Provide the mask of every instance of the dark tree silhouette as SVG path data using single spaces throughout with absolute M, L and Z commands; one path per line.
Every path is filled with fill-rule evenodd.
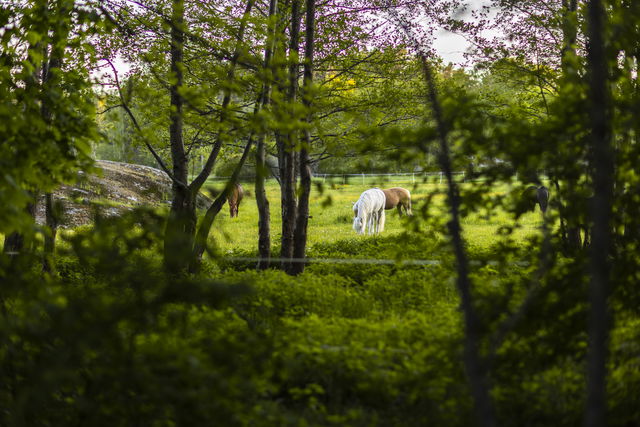
M 590 208 L 592 241 L 590 246 L 589 325 L 588 329 L 589 337 L 587 380 L 587 403 L 584 421 L 585 427 L 605 426 L 606 398 L 606 364 L 609 339 L 609 320 L 607 303 L 609 290 L 609 256 L 611 252 L 611 216 L 613 197 L 613 182 L 614 164 L 610 136 L 608 111 L 609 99 L 607 92 L 608 79 L 607 64 L 603 35 L 606 14 L 600 0 L 590 0 L 588 7 L 588 16 L 589 38 L 587 55 L 590 91 L 591 147 L 593 155 L 593 163 L 591 169 L 591 178 L 594 189 L 594 194 Z

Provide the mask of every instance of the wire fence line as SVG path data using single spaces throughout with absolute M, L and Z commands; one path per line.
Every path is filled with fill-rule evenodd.
M 368 178 L 385 177 L 403 177 L 410 178 L 412 183 L 416 183 L 416 179 L 420 180 L 421 179 L 427 180 L 431 177 L 436 177 L 439 183 L 442 183 L 444 175 L 443 172 L 409 172 L 407 173 L 377 173 L 367 174 L 363 173 L 345 174 L 315 174 L 313 178 L 320 179 L 324 182 L 328 179 L 333 179 L 337 178 L 342 180 L 345 183 L 350 180 L 354 180 L 361 179 L 364 185 Z M 460 176 L 464 181 L 465 175 L 465 171 L 460 172 L 453 172 L 453 176 Z
M 320 173 L 314 173 L 312 179 L 317 182 L 329 182 L 334 183 L 339 182 L 343 184 L 357 181 L 363 184 L 370 183 L 378 183 L 382 179 L 396 177 L 403 181 L 410 181 L 412 184 L 419 183 L 441 184 L 447 180 L 444 172 L 400 172 L 396 173 L 344 173 L 340 174 Z M 452 172 L 453 178 L 459 182 L 483 182 L 487 178 L 480 176 L 471 176 L 464 171 Z M 210 176 L 207 181 L 220 182 L 225 182 L 229 180 L 231 176 Z M 542 182 L 546 182 L 551 178 L 545 173 L 541 173 L 538 178 Z M 240 182 L 246 182 L 254 180 L 256 176 L 244 176 L 240 178 Z M 268 181 L 273 181 L 277 179 L 271 175 L 265 178 Z M 513 176 L 516 181 L 519 179 L 517 171 Z
M 312 179 L 323 182 L 330 181 L 340 181 L 344 184 L 351 181 L 360 180 L 364 184 L 371 179 L 391 177 L 402 177 L 414 183 L 421 181 L 426 181 L 430 178 L 436 178 L 431 181 L 436 181 L 441 184 L 445 178 L 444 172 L 402 172 L 398 173 L 346 173 L 340 174 L 318 173 L 313 174 Z M 210 176 L 209 181 L 226 181 L 231 177 L 227 176 Z M 466 176 L 464 171 L 451 173 L 455 177 L 460 177 L 459 179 L 464 181 Z M 266 180 L 275 180 L 274 176 L 268 176 Z M 246 179 L 253 179 L 253 177 L 246 177 Z

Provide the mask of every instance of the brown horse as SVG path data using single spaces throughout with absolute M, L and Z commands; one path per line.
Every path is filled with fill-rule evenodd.
M 412 215 L 411 204 L 411 199 L 410 192 L 404 188 L 398 187 L 387 189 L 382 189 L 386 197 L 385 210 L 393 209 L 393 208 L 397 207 L 399 214 L 403 215 L 403 209 L 405 214 L 410 216 Z
M 241 200 L 243 199 L 244 193 L 243 187 L 238 183 L 236 183 L 229 196 L 228 201 L 230 213 L 230 217 L 238 217 L 238 210 Z

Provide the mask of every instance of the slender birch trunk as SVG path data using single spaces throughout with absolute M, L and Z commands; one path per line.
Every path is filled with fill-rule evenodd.
M 167 272 L 174 274 L 184 274 L 188 268 L 191 252 L 183 249 L 193 247 L 196 224 L 195 197 L 186 184 L 188 180 L 188 160 L 183 141 L 183 115 L 184 101 L 180 92 L 184 85 L 183 67 L 184 47 L 184 0 L 172 0 L 171 31 L 170 62 L 170 118 L 169 135 L 171 151 L 173 182 L 173 198 L 165 232 L 164 247 L 164 262 Z
M 287 260 L 293 257 L 294 237 L 297 210 L 296 199 L 296 157 L 297 132 L 293 130 L 280 137 L 279 149 L 281 160 L 281 173 L 282 185 L 281 190 L 282 228 L 281 247 L 282 269 L 288 273 L 291 269 L 291 263 Z M 286 100 L 287 104 L 285 107 L 288 112 L 289 120 L 295 120 L 293 105 L 297 101 L 298 84 L 299 56 L 298 52 L 301 16 L 300 9 L 300 0 L 293 0 L 291 4 L 291 21 L 288 59 L 289 63 L 288 76 L 288 84 Z
M 440 149 L 439 162 L 447 181 L 447 202 L 450 214 L 448 225 L 456 260 L 457 276 L 457 286 L 461 301 L 461 305 L 464 318 L 464 363 L 471 387 L 478 419 L 478 425 L 492 427 L 496 425 L 496 421 L 490 391 L 489 376 L 486 363 L 482 359 L 479 347 L 481 335 L 481 321 L 473 304 L 472 295 L 472 283 L 469 276 L 468 261 L 463 241 L 459 210 L 460 204 L 459 190 L 453 178 L 448 139 L 448 132 L 442 114 L 433 73 L 425 55 L 421 54 L 421 62 L 426 83 L 428 87 L 428 96 L 437 126 Z
M 312 120 L 310 109 L 312 104 L 311 95 L 311 87 L 313 83 L 313 65 L 315 34 L 315 0 L 306 0 L 306 24 L 304 66 L 304 74 L 302 100 L 305 107 L 308 111 L 306 119 L 306 125 L 303 131 L 303 144 L 300 150 L 300 159 L 299 163 L 300 173 L 300 188 L 294 234 L 294 240 L 293 257 L 297 259 L 304 259 L 307 240 L 307 232 L 309 212 L 309 200 L 311 188 L 311 169 L 309 153 L 311 146 L 310 128 Z M 292 263 L 291 270 L 292 274 L 301 274 L 304 270 L 305 264 L 301 262 Z
M 259 132 L 256 148 L 256 172 L 255 193 L 259 216 L 258 225 L 258 251 L 260 260 L 257 265 L 257 269 L 262 270 L 269 268 L 270 264 L 271 248 L 270 223 L 270 208 L 265 189 L 265 180 L 269 172 L 266 162 L 266 149 L 265 145 L 266 129 L 262 127 Z M 275 33 L 277 26 L 276 19 L 278 12 L 278 0 L 270 0 L 269 8 L 267 41 L 265 49 L 265 68 L 264 85 L 268 87 L 268 90 L 263 91 L 264 96 L 263 103 L 266 106 L 269 102 L 274 69 L 272 62 L 273 51 L 276 37 Z
M 453 178 L 451 158 L 448 142 L 448 129 L 443 116 L 434 75 L 427 57 L 417 38 L 413 34 L 409 23 L 400 16 L 393 8 L 389 8 L 388 12 L 404 32 L 409 42 L 413 44 L 418 54 L 427 88 L 427 100 L 431 107 L 436 126 L 440 152 L 438 158 L 440 166 L 446 178 L 447 184 L 447 203 L 450 215 L 448 226 L 456 261 L 457 278 L 456 282 L 461 301 L 464 329 L 464 355 L 463 360 L 473 396 L 478 425 L 486 427 L 496 427 L 496 418 L 492 401 L 487 360 L 483 360 L 480 351 L 481 329 L 481 321 L 473 304 L 472 293 L 472 283 L 470 277 L 467 257 L 462 236 L 462 230 L 460 222 L 460 199 L 459 190 Z
M 50 45 L 44 48 L 44 63 L 42 71 L 42 84 L 43 98 L 41 108 L 41 112 L 44 122 L 51 126 L 53 122 L 53 112 L 47 102 L 47 92 L 59 84 L 59 75 L 63 62 L 66 44 L 70 30 L 69 15 L 73 9 L 75 1 L 65 0 L 58 0 L 55 5 L 56 22 Z M 55 198 L 53 192 L 46 192 L 45 197 L 45 222 L 48 229 L 44 237 L 44 250 L 42 262 L 43 271 L 50 273 L 55 273 L 55 243 L 59 221 L 59 213 L 56 207 Z

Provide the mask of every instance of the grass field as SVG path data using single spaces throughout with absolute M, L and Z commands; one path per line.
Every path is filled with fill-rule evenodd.
M 314 180 L 310 201 L 310 216 L 308 230 L 308 249 L 312 251 L 315 245 L 334 243 L 340 241 L 364 240 L 374 238 L 367 235 L 357 235 L 352 228 L 352 206 L 363 191 L 373 187 L 387 188 L 399 186 L 409 189 L 412 195 L 413 210 L 416 215 L 412 218 L 400 217 L 395 209 L 387 212 L 385 227 L 382 237 L 393 236 L 418 227 L 419 232 L 440 231 L 443 223 L 450 218 L 445 206 L 445 186 L 436 175 L 425 181 L 408 175 L 369 177 L 365 176 L 348 179 L 342 178 L 320 178 Z M 258 216 L 253 182 L 242 182 L 246 193 L 236 218 L 231 218 L 226 204 L 214 222 L 210 236 L 210 243 L 223 254 L 239 251 L 257 252 Z M 515 224 L 506 212 L 496 211 L 488 218 L 480 213 L 472 213 L 462 219 L 463 232 L 469 246 L 485 250 L 502 237 L 497 233 L 501 227 Z M 275 179 L 269 179 L 266 186 L 271 216 L 271 240 L 274 247 L 279 246 L 281 224 L 280 189 Z M 518 228 L 508 237 L 519 241 L 537 232 L 542 220 L 539 210 L 524 214 L 518 222 Z M 489 194 L 498 197 L 511 191 L 505 184 L 492 190 Z M 211 180 L 208 184 L 209 188 L 220 190 L 223 182 Z M 473 184 L 461 183 L 462 192 Z M 426 213 L 430 220 L 426 221 L 421 213 Z M 435 235 L 442 237 L 442 232 Z
M 409 176 L 389 180 L 355 179 L 345 182 L 341 178 L 333 181 L 318 179 L 314 183 L 310 200 L 310 216 L 308 234 L 308 248 L 320 243 L 329 243 L 346 239 L 368 239 L 372 237 L 357 235 L 352 229 L 352 205 L 364 190 L 374 187 L 387 188 L 397 186 L 401 186 L 411 191 L 414 212 L 427 212 L 429 216 L 445 220 L 449 218 L 444 206 L 446 186 L 435 181 L 427 182 L 417 182 Z M 226 205 L 214 223 L 211 236 L 223 253 L 238 249 L 252 252 L 257 247 L 258 223 L 258 215 L 252 182 L 244 182 L 243 186 L 248 193 L 242 202 L 237 218 L 231 219 Z M 462 220 L 465 238 L 470 245 L 481 248 L 486 248 L 497 241 L 499 228 L 506 225 L 514 225 L 506 212 L 496 212 L 488 219 L 477 213 L 473 213 Z M 281 218 L 279 186 L 274 179 L 267 182 L 267 195 L 270 204 L 272 241 L 274 245 L 279 243 Z M 519 226 L 510 237 L 518 240 L 536 232 L 542 221 L 539 210 L 523 215 L 518 222 Z M 402 233 L 412 219 L 402 218 L 394 211 L 388 211 L 383 236 L 387 236 Z M 504 194 L 510 190 L 504 186 L 493 190 L 494 195 Z M 423 221 L 420 226 L 421 231 L 430 228 Z M 462 184 L 463 191 L 470 184 Z M 426 201 L 430 201 L 430 206 L 425 206 Z

